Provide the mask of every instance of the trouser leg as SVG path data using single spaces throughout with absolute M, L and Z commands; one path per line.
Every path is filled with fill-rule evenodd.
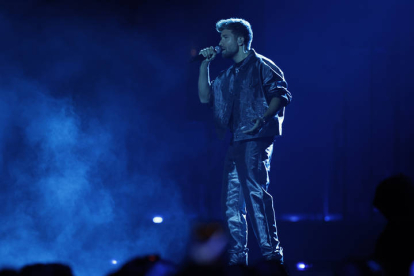
M 273 149 L 273 139 L 268 138 L 248 141 L 240 143 L 237 149 L 238 153 L 235 161 L 239 180 L 243 191 L 245 202 L 252 226 L 263 256 L 268 260 L 278 260 L 283 261 L 283 252 L 278 237 L 273 205 L 273 198 L 267 191 L 269 180 L 270 162 Z
M 222 193 L 223 209 L 229 236 L 229 264 L 232 265 L 238 264 L 243 265 L 247 265 L 247 231 L 246 210 L 244 200 L 243 191 L 238 178 L 238 173 L 235 164 L 234 148 L 232 144 L 228 150 L 225 161 L 223 180 L 223 189 Z

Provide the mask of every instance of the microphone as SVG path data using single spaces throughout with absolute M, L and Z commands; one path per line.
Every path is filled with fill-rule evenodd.
M 207 58 L 200 54 L 196 56 L 191 58 L 190 62 L 193 62 L 200 61 L 200 62 L 206 59 Z M 214 49 L 214 51 L 218 54 L 220 54 L 222 49 L 220 48 L 222 47 L 216 46 Z

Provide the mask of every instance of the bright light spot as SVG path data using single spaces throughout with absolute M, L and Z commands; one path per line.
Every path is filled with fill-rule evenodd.
M 163 218 L 161 217 L 154 217 L 153 220 L 154 223 L 162 223 L 163 222 Z
M 305 270 L 306 266 L 306 264 L 302 263 L 297 263 L 297 265 L 296 265 L 298 270 L 302 271 Z
M 289 215 L 288 220 L 292 222 L 296 222 L 300 220 L 301 219 L 297 216 L 290 216 Z
M 114 265 L 118 264 L 117 263 L 117 260 L 113 260 L 110 262 Z

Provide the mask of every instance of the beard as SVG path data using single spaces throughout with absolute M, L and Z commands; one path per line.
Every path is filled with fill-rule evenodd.
M 238 48 L 236 49 L 228 49 L 228 48 L 222 51 L 222 57 L 225 58 L 232 58 L 237 54 L 238 50 Z

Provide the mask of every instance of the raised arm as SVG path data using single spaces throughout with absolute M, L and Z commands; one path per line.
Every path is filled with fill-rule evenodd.
M 211 46 L 210 48 L 206 48 L 200 51 L 200 54 L 207 58 L 201 63 L 200 68 L 198 84 L 198 91 L 201 104 L 202 103 L 209 103 L 211 94 L 211 85 L 209 73 L 209 65 L 212 60 L 216 57 L 216 52 L 215 52 L 213 47 Z

